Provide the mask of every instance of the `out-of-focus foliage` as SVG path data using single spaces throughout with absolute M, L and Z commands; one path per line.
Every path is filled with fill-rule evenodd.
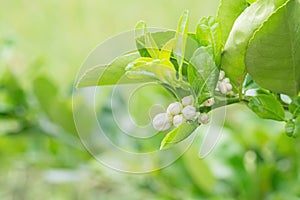
M 192 14 L 191 23 L 195 24 L 202 15 L 213 14 L 217 6 L 217 1 L 173 1 L 166 0 L 146 1 L 96 1 L 91 4 L 83 1 L 42 1 L 38 2 L 18 1 L 2 1 L 0 9 L 0 181 L 0 200 L 26 200 L 43 199 L 47 200 L 82 199 L 142 199 L 268 199 L 299 199 L 300 193 L 299 185 L 300 181 L 300 139 L 292 139 L 284 136 L 284 124 L 260 119 L 242 106 L 229 107 L 223 136 L 213 152 L 203 160 L 198 159 L 198 147 L 203 138 L 201 134 L 189 151 L 172 165 L 160 171 L 143 175 L 131 175 L 119 173 L 100 165 L 89 155 L 81 144 L 74 127 L 71 100 L 72 83 L 80 64 L 91 49 L 110 35 L 132 28 L 138 19 L 145 19 L 148 23 L 171 28 L 176 26 L 176 20 L 184 8 L 188 8 Z M 139 98 L 150 99 L 145 94 Z M 113 137 L 117 140 L 119 136 L 116 133 Z M 133 113 L 140 113 L 132 108 Z

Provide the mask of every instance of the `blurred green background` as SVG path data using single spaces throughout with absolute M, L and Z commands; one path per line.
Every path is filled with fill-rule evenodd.
M 129 199 L 217 199 L 300 199 L 300 140 L 285 137 L 283 124 L 259 119 L 242 105 L 228 107 L 223 136 L 214 151 L 204 160 L 198 159 L 198 149 L 202 139 L 198 137 L 196 142 L 186 154 L 169 167 L 151 174 L 135 175 L 119 173 L 101 165 L 89 155 L 78 139 L 72 116 L 72 86 L 80 66 L 91 50 L 110 37 L 133 28 L 137 21 L 144 20 L 152 27 L 176 28 L 178 18 L 184 9 L 189 9 L 191 14 L 190 31 L 194 31 L 194 27 L 201 16 L 216 14 L 218 0 L 193 0 L 187 1 L 157 0 L 149 1 L 139 0 L 57 1 L 32 1 L 18 0 L 6 1 L 2 0 L 0 8 L 0 200 L 21 200 L 48 199 L 54 200 L 77 199 Z

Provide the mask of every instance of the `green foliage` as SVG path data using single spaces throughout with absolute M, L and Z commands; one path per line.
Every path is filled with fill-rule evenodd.
M 247 7 L 248 6 L 246 1 L 244 0 L 221 0 L 219 8 L 217 17 L 219 21 L 221 29 L 222 35 L 222 43 L 225 44 L 229 35 L 233 25 L 235 21 L 239 16 Z
M 160 149 L 166 149 L 180 142 L 185 139 L 192 134 L 195 129 L 197 128 L 197 124 L 195 123 L 189 123 L 187 122 L 176 128 L 167 134 L 164 138 L 161 143 Z
M 236 86 L 240 87 L 243 83 L 246 72 L 245 58 L 249 42 L 253 35 L 263 24 L 276 10 L 279 7 L 284 4 L 285 0 L 260 0 L 248 7 L 236 20 L 233 26 L 225 45 L 224 49 L 224 53 L 222 59 L 222 67 Z M 257 54 L 260 52 L 256 52 Z
M 296 0 L 291 0 L 282 6 L 274 13 L 270 17 L 256 33 L 251 40 L 247 50 L 246 63 L 247 69 L 256 83 L 262 87 L 277 93 L 283 93 L 291 96 L 295 96 L 299 93 L 300 79 L 300 60 L 299 56 L 300 50 L 300 36 L 299 32 L 300 20 L 299 16 L 300 10 L 300 2 Z
M 222 49 L 222 41 L 221 36 L 222 38 L 222 33 L 220 28 L 219 23 L 215 18 L 216 17 L 209 16 L 211 17 L 205 17 L 201 18 L 199 23 L 197 26 L 196 35 L 197 39 L 201 46 L 209 46 L 212 48 L 213 52 L 214 61 L 218 67 L 220 66 Z
M 260 117 L 266 119 L 271 119 L 279 121 L 284 121 L 285 119 L 285 115 L 284 110 L 281 104 L 271 95 L 270 95 L 261 94 L 251 98 L 248 104 L 249 108 L 254 112 Z
M 191 58 L 188 70 L 188 78 L 189 82 L 194 90 L 194 92 L 198 100 L 199 105 L 203 103 L 203 101 L 204 101 L 214 95 L 214 91 L 218 80 L 218 76 L 219 72 L 217 67 L 210 52 L 209 53 L 210 48 L 202 47 L 200 47 L 200 48 L 196 50 L 192 58 Z

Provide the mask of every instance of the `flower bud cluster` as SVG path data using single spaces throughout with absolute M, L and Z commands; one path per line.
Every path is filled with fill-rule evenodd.
M 173 126 L 177 127 L 187 121 L 193 121 L 197 119 L 199 123 L 201 123 L 205 124 L 209 122 L 209 117 L 206 113 L 202 114 L 199 113 L 194 105 L 194 100 L 192 96 L 187 96 L 182 99 L 181 102 L 175 102 L 170 104 L 167 109 L 166 113 L 162 113 L 158 114 L 154 117 L 152 122 L 153 126 L 153 128 L 157 130 L 158 131 L 164 131 L 172 127 Z
M 223 94 L 227 94 L 231 92 L 233 88 L 230 82 L 230 79 L 229 78 L 225 78 L 225 72 L 221 70 L 219 76 L 219 81 L 218 81 L 216 90 L 221 92 Z

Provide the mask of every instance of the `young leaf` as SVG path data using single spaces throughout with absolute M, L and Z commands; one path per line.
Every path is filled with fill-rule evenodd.
M 189 81 L 195 92 L 197 97 L 198 98 L 202 101 L 212 96 L 216 87 L 219 75 L 217 66 L 216 65 L 211 54 L 209 52 L 209 48 L 203 47 L 199 47 L 195 52 L 193 56 L 190 61 L 190 65 L 188 67 L 189 71 Z M 203 95 L 208 96 L 203 99 Z M 198 103 L 202 103 L 203 102 L 198 102 Z
M 211 46 L 213 50 L 213 53 L 214 59 L 218 67 L 220 65 L 221 59 L 222 45 L 221 32 L 218 21 L 214 17 L 210 16 L 211 17 L 205 17 L 201 18 L 199 23 L 197 26 L 196 35 L 199 42 L 201 46 Z
M 218 11 L 218 15 L 217 17 L 220 24 L 222 35 L 222 43 L 225 44 L 231 29 L 235 21 L 242 12 L 246 9 L 248 5 L 246 0 L 221 0 L 220 5 Z
M 147 32 L 145 36 L 145 46 L 148 51 L 148 52 L 152 58 L 159 58 L 159 49 L 156 43 L 153 38 L 152 39 L 151 33 Z
M 162 151 L 162 149 L 166 149 L 182 141 L 192 134 L 195 129 L 197 128 L 197 124 L 193 123 L 192 124 L 188 123 L 185 123 L 183 124 L 167 134 L 163 140 L 162 140 L 160 148 Z
M 180 19 L 178 24 L 178 28 L 176 34 L 176 43 L 174 51 L 174 55 L 178 63 L 179 69 L 179 76 L 182 77 L 182 67 L 183 65 L 185 52 L 187 39 L 188 35 L 188 26 L 189 14 L 187 10 L 185 10 Z
M 292 114 L 294 117 L 300 116 L 300 97 L 296 97 L 296 99 L 295 97 L 289 106 L 289 110 Z
M 259 0 L 247 8 L 237 19 L 234 24 L 224 48 L 224 53 L 222 59 L 222 67 L 233 84 L 240 88 L 246 73 L 246 69 L 245 62 L 246 51 L 249 41 L 253 35 L 255 31 L 259 29 L 262 25 L 274 12 L 279 7 L 287 0 Z
M 139 58 L 139 53 L 135 52 L 136 53 L 132 53 L 121 56 L 115 59 L 111 64 L 102 66 L 97 66 L 87 71 L 80 79 L 77 84 L 78 89 L 79 88 L 91 86 L 106 85 L 124 84 L 129 83 L 137 83 L 151 81 L 151 80 L 146 78 L 141 80 L 133 79 L 129 79 L 129 78 L 125 76 L 126 70 L 125 72 L 125 67 L 131 62 Z
M 300 24 L 300 19 L 299 15 L 300 11 L 300 2 L 296 0 L 291 0 L 279 9 L 272 15 L 256 33 L 250 42 L 247 52 L 246 59 L 247 69 L 256 83 L 262 87 L 277 93 L 282 93 L 291 96 L 295 96 L 299 93 L 300 85 L 300 34 L 299 30 Z
M 270 95 L 261 94 L 251 98 L 248 104 L 249 108 L 254 112 L 260 117 L 266 119 L 271 119 L 279 121 L 284 121 L 285 119 L 285 114 L 284 110 L 282 106 L 274 97 Z
M 154 41 L 159 49 L 160 49 L 169 41 L 175 37 L 175 31 L 163 31 L 159 32 L 155 32 L 151 33 L 151 36 Z M 140 28 L 136 30 L 136 45 L 141 57 L 151 57 L 146 47 L 145 38 L 145 36 L 146 30 L 142 31 L 137 31 L 140 30 L 144 30 Z M 140 27 L 141 25 L 142 24 L 138 24 L 136 28 Z
M 164 83 L 172 85 L 176 85 L 176 71 L 173 66 L 171 62 L 168 60 L 162 60 L 150 58 L 146 57 L 147 58 L 139 58 L 133 62 L 128 64 L 128 65 L 125 70 L 127 71 L 126 74 L 129 78 L 141 80 L 146 77 L 149 79 L 160 81 Z

